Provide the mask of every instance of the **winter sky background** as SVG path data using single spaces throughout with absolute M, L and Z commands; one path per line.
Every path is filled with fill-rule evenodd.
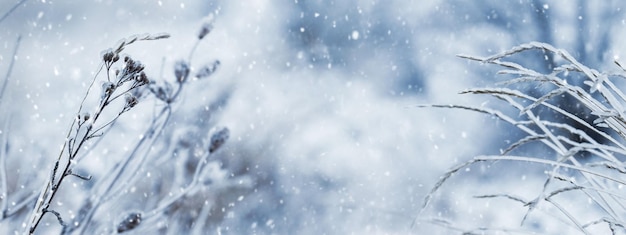
M 48 167 L 59 148 L 91 77 L 98 67 L 101 51 L 114 46 L 118 40 L 134 34 L 167 32 L 173 35 L 170 39 L 137 43 L 126 51 L 143 62 L 149 75 L 158 77 L 163 63 L 163 74 L 170 77 L 173 61 L 187 55 L 203 19 L 211 13 L 215 15 L 215 29 L 200 45 L 194 57 L 195 67 L 219 58 L 222 65 L 215 76 L 191 85 L 182 98 L 178 123 L 198 121 L 198 110 L 216 108 L 219 112 L 213 123 L 231 129 L 231 138 L 217 160 L 229 174 L 249 174 L 257 188 L 246 193 L 246 200 L 233 206 L 234 216 L 219 221 L 220 228 L 228 228 L 235 234 L 245 234 L 260 226 L 259 233 L 300 234 L 448 234 L 451 230 L 425 221 L 431 218 L 445 217 L 462 229 L 494 226 L 517 228 L 525 210 L 502 202 L 471 198 L 479 192 L 495 193 L 506 190 L 532 195 L 541 185 L 543 170 L 505 163 L 469 168 L 446 186 L 413 227 L 425 195 L 447 169 L 480 154 L 495 154 L 518 137 L 509 126 L 490 117 L 463 111 L 416 108 L 417 103 L 484 105 L 493 101 L 485 97 L 457 94 L 465 88 L 488 86 L 498 81 L 495 69 L 458 58 L 457 54 L 487 56 L 529 41 L 543 41 L 568 50 L 592 68 L 612 69 L 612 58 L 624 57 L 624 4 L 618 1 L 544 1 L 538 0 L 465 2 L 440 0 L 422 1 L 293 1 L 96 0 L 80 1 L 28 0 L 0 24 L 0 71 L 4 78 L 18 34 L 22 37 L 15 66 L 0 106 L 0 121 L 11 120 L 10 130 L 2 130 L 10 136 L 9 175 L 25 178 Z M 116 133 L 108 148 L 123 151 L 137 138 L 137 126 L 123 124 L 129 130 Z M 111 166 L 104 155 L 84 161 L 84 169 L 96 175 L 101 166 Z M 527 229 L 556 234 L 564 228 L 537 219 Z M 141 123 L 151 114 L 139 111 L 126 121 Z M 42 179 L 21 181 L 27 190 L 38 188 Z M 5 12 L 18 1 L 0 1 L 0 13 Z M 229 100 L 215 107 L 212 102 L 225 97 Z

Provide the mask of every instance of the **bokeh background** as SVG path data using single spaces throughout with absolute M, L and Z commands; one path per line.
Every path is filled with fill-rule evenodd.
M 425 211 L 418 217 L 425 195 L 446 170 L 479 154 L 495 154 L 521 136 L 512 127 L 491 117 L 464 111 L 417 108 L 418 103 L 489 105 L 496 101 L 484 97 L 457 94 L 463 89 L 488 86 L 498 81 L 496 69 L 458 58 L 457 54 L 487 56 L 529 41 L 542 41 L 567 50 L 589 67 L 616 70 L 611 63 L 624 52 L 625 5 L 619 1 L 454 1 L 440 0 L 418 1 L 304 1 L 136 0 L 90 0 L 82 1 L 28 0 L 0 23 L 0 74 L 6 74 L 17 37 L 22 35 L 17 59 L 0 104 L 0 121 L 10 124 L 0 132 L 10 140 L 7 157 L 10 202 L 19 201 L 42 185 L 87 87 L 100 62 L 100 52 L 115 45 L 117 41 L 133 34 L 168 32 L 170 39 L 136 43 L 125 51 L 145 64 L 148 75 L 156 79 L 172 77 L 174 61 L 187 56 L 204 18 L 213 13 L 216 27 L 197 48 L 192 67 L 220 59 L 221 67 L 211 79 L 194 81 L 185 92 L 160 145 L 184 140 L 196 145 L 218 126 L 231 129 L 231 140 L 211 159 L 225 186 L 215 182 L 198 193 L 177 213 L 159 223 L 161 233 L 192 232 L 183 219 L 186 210 L 196 220 L 207 206 L 205 234 L 447 234 L 484 227 L 517 229 L 526 209 L 517 204 L 498 200 L 472 199 L 472 195 L 510 191 L 534 196 L 542 183 L 544 168 L 512 163 L 485 164 L 467 169 L 445 185 Z M 79 164 L 80 169 L 98 178 L 132 147 L 152 113 L 148 103 L 144 109 L 133 110 L 94 152 Z M 183 162 L 173 155 L 157 158 L 169 163 L 142 170 L 148 175 L 136 184 L 173 180 Z M 123 209 L 143 210 L 142 194 L 165 198 L 140 191 L 127 193 L 119 207 L 111 206 L 98 216 L 101 224 L 114 224 Z M 76 203 L 87 194 L 88 183 L 76 181 L 61 198 L 57 210 L 69 217 Z M 571 228 L 539 216 L 530 219 L 524 230 L 557 234 Z M 11 233 L 20 229 L 26 212 L 0 222 L 0 231 Z M 548 70 L 552 59 L 532 55 L 519 60 Z M 58 231 L 59 227 L 54 218 L 48 218 L 43 230 Z M 0 13 L 6 12 L 19 1 L 0 1 Z M 434 223 L 433 218 L 446 218 L 451 226 Z M 232 181 L 247 182 L 240 187 L 227 184 Z M 528 148 L 533 155 L 543 152 Z

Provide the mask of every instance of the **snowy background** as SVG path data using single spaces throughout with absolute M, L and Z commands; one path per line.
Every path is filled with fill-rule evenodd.
M 229 127 L 232 137 L 212 159 L 225 179 L 245 180 L 248 184 L 240 188 L 210 185 L 188 202 L 190 208 L 210 207 L 206 233 L 258 234 L 448 234 L 455 231 L 426 221 L 431 218 L 446 218 L 462 229 L 469 230 L 480 227 L 517 228 L 525 209 L 517 204 L 472 198 L 475 194 L 508 191 L 531 195 L 541 187 L 544 169 L 504 163 L 469 168 L 446 185 L 413 227 L 425 195 L 447 169 L 480 154 L 496 154 L 519 136 L 491 117 L 463 111 L 415 108 L 417 104 L 432 103 L 481 105 L 488 98 L 457 94 L 465 88 L 489 86 L 498 80 L 494 69 L 458 58 L 457 54 L 486 56 L 529 41 L 543 41 L 568 50 L 589 67 L 603 68 L 624 51 L 625 4 L 615 1 L 542 1 L 538 0 L 465 2 L 440 0 L 420 1 L 315 1 L 99 0 L 78 1 L 30 0 L 21 5 L 0 24 L 0 74 L 5 75 L 18 34 L 22 36 L 16 62 L 0 105 L 0 122 L 11 124 L 0 133 L 9 138 L 8 160 L 9 200 L 12 204 L 41 187 L 92 76 L 98 69 L 101 51 L 115 45 L 118 40 L 134 34 L 168 32 L 170 39 L 135 43 L 126 51 L 145 64 L 150 77 L 171 77 L 173 61 L 187 56 L 204 17 L 215 14 L 215 28 L 199 46 L 192 67 L 220 59 L 221 67 L 211 79 L 194 81 L 184 93 L 161 144 L 206 138 L 217 127 Z M 151 113 L 149 106 L 131 112 L 92 155 L 78 165 L 96 179 L 132 147 Z M 86 192 L 85 182 L 71 181 L 55 209 L 68 218 Z M 148 176 L 136 184 L 172 179 L 182 163 L 174 157 L 159 157 L 172 163 L 144 170 Z M 124 204 L 99 215 L 103 224 L 116 222 L 124 209 L 143 210 L 142 193 L 128 192 Z M 559 233 L 570 228 L 536 218 L 524 229 L 546 233 Z M 2 234 L 19 230 L 27 211 L 0 222 Z M 184 225 L 174 225 L 179 213 L 159 224 L 171 229 L 190 232 Z M 51 215 L 40 231 L 61 229 Z M 18 1 L 0 1 L 0 13 L 7 11 Z

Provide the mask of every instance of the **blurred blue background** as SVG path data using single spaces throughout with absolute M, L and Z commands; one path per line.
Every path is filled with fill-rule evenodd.
M 10 129 L 2 129 L 10 141 L 8 171 L 13 199 L 38 189 L 51 166 L 88 83 L 98 67 L 101 51 L 113 46 L 120 39 L 133 34 L 167 32 L 173 36 L 166 40 L 136 43 L 126 51 L 145 64 L 147 73 L 154 78 L 170 77 L 173 62 L 188 55 L 203 19 L 211 13 L 215 15 L 215 29 L 199 46 L 192 67 L 218 59 L 222 65 L 215 76 L 191 85 L 177 107 L 178 113 L 164 139 L 176 140 L 201 136 L 215 126 L 227 126 L 231 131 L 231 139 L 213 160 L 225 179 L 245 179 L 249 184 L 242 188 L 210 186 L 190 200 L 189 208 L 209 207 L 208 233 L 253 234 L 449 234 L 451 230 L 422 220 L 412 227 L 425 195 L 445 170 L 478 154 L 495 154 L 519 137 L 513 128 L 490 117 L 458 110 L 419 109 L 414 106 L 423 103 L 485 105 L 486 97 L 457 94 L 465 88 L 489 86 L 499 80 L 494 68 L 457 58 L 457 54 L 488 56 L 529 41 L 542 41 L 567 50 L 590 68 L 613 69 L 611 60 L 622 57 L 624 35 L 624 4 L 619 1 L 450 1 L 442 0 L 420 1 L 233 1 L 179 0 L 144 1 L 98 0 L 78 1 L 30 0 L 22 4 L 0 24 L 0 75 L 7 70 L 18 34 L 22 36 L 15 66 L 0 104 L 0 121 L 10 120 Z M 517 227 L 525 208 L 513 213 L 499 204 L 471 198 L 478 191 L 494 192 L 509 189 L 527 194 L 541 186 L 542 171 L 504 164 L 479 166 L 467 172 L 444 188 L 424 216 L 449 218 L 458 227 Z M 116 162 L 114 157 L 128 150 L 141 132 L 141 126 L 132 123 L 146 123 L 151 113 L 149 108 L 134 112 L 115 135 L 79 165 L 83 170 L 96 176 Z M 549 71 L 554 59 L 538 53 L 519 60 L 542 71 Z M 0 220 L 0 231 L 10 232 L 20 227 L 22 219 Z M 539 222 L 530 223 L 537 232 L 556 233 L 563 228 Z M 164 170 L 168 164 L 150 169 L 166 181 L 177 172 Z M 191 232 L 183 223 L 177 228 L 163 219 L 167 232 Z M 0 1 L 0 13 L 7 11 L 18 1 Z M 57 210 L 71 215 L 73 198 Z M 136 194 L 128 193 L 126 208 L 134 206 Z M 170 168 L 184 164 L 172 157 Z M 115 220 L 117 215 L 103 216 L 102 221 Z M 50 229 L 57 229 L 53 218 L 49 218 Z M 76 187 L 77 195 L 86 192 Z M 176 221 L 183 212 L 168 221 Z

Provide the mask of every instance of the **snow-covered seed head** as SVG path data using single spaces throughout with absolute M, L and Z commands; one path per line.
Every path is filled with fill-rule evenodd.
M 83 112 L 85 113 L 81 114 L 83 121 L 88 121 L 90 118 L 90 113 L 88 112 Z
M 102 84 L 102 88 L 103 96 L 105 95 L 109 95 L 113 93 L 115 89 L 116 88 L 114 83 L 110 82 L 105 82 Z
M 143 64 L 139 61 L 134 61 L 133 66 L 131 71 L 136 72 L 140 72 L 144 70 L 145 69 L 145 65 Z
M 186 80 L 190 72 L 190 68 L 188 63 L 187 62 L 183 60 L 180 60 L 176 62 L 174 68 L 174 73 L 176 78 L 179 83 L 184 83 Z
M 221 64 L 219 60 L 217 60 L 212 63 L 213 64 L 206 65 L 199 70 L 196 75 L 196 78 L 200 79 L 208 77 L 214 73 L 218 68 L 220 65 Z
M 206 35 L 212 31 L 213 27 L 214 20 L 214 16 L 213 14 L 209 14 L 203 21 L 203 23 L 198 34 L 198 38 L 199 40 L 203 39 Z
M 134 229 L 140 225 L 142 220 L 142 214 L 139 212 L 129 212 L 117 226 L 117 232 L 120 233 L 126 232 Z
M 125 105 L 125 109 L 129 109 L 132 108 L 138 104 L 138 98 L 133 95 L 129 93 L 126 93 L 125 98 L 126 103 Z
M 145 85 L 149 83 L 150 82 L 146 74 L 142 71 L 136 78 L 137 79 L 137 83 L 141 86 L 141 85 Z
M 118 53 L 115 53 L 112 59 L 113 62 L 117 62 L 118 61 L 120 57 Z
M 102 57 L 104 62 L 109 63 L 113 62 L 114 56 L 115 58 L 116 52 L 115 54 L 111 48 L 108 49 L 103 51 L 102 53 Z
M 219 149 L 228 139 L 230 134 L 228 128 L 225 127 L 220 130 L 212 135 L 210 140 L 209 153 L 212 153 Z

